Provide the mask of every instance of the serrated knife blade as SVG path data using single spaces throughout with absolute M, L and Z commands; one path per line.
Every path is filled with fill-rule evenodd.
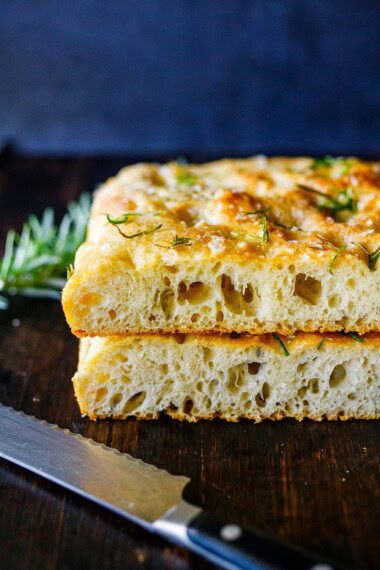
M 296 569 L 332 570 L 332 566 L 323 564 L 306 554 L 244 529 L 237 525 L 218 520 L 201 509 L 182 500 L 183 489 L 190 480 L 183 476 L 175 476 L 137 459 L 101 444 L 4 406 L 0 404 L 0 456 L 91 500 L 176 543 L 191 549 L 226 570 L 266 568 L 276 570 L 289 568 Z

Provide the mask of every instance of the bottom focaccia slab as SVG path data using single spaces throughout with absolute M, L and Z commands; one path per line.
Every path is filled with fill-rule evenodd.
M 258 336 L 246 335 L 237 336 L 151 335 L 81 339 L 78 371 L 73 379 L 76 396 L 82 413 L 93 419 L 109 417 L 124 418 L 132 415 L 142 419 L 154 419 L 164 412 L 177 419 L 194 420 L 219 417 L 232 421 L 247 418 L 257 421 L 290 417 L 300 420 L 306 417 L 316 420 L 327 419 L 372 419 L 380 417 L 380 335 L 370 333 L 360 339 L 340 334 L 297 333 L 291 337 L 282 337 L 283 345 L 271 335 Z

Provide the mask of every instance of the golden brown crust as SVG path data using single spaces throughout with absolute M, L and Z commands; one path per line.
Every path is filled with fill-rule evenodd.
M 302 332 L 308 333 L 313 332 L 319 333 L 338 332 L 353 332 L 362 335 L 371 332 L 380 333 L 380 323 L 375 322 L 374 325 L 349 327 L 341 325 L 334 328 L 322 326 L 315 324 L 303 327 Z M 219 335 L 222 336 L 236 333 L 236 331 L 226 328 L 216 327 L 212 330 L 201 330 L 189 327 L 178 327 L 175 329 L 157 329 L 154 334 L 164 335 L 173 334 Z M 72 333 L 78 338 L 84 338 L 88 337 L 93 338 L 97 337 L 120 336 L 151 335 L 153 331 L 148 331 L 145 329 L 136 329 L 132 331 L 118 332 L 114 332 L 110 329 L 97 333 L 91 333 L 81 330 L 72 330 Z M 264 324 L 257 326 L 253 329 L 244 331 L 245 332 L 236 334 L 245 334 L 258 335 L 270 333 L 279 333 L 285 335 L 290 335 L 295 333 L 294 329 L 282 326 L 280 331 L 278 326 L 270 326 Z
M 167 410 L 164 412 L 159 412 L 156 414 L 143 414 L 139 413 L 133 414 L 128 414 L 114 415 L 111 419 L 125 420 L 129 417 L 134 417 L 138 420 L 143 421 L 158 420 L 163 415 L 168 415 L 173 419 L 180 421 L 187 421 L 190 423 L 196 423 L 202 420 L 208 420 L 221 419 L 232 423 L 236 423 L 240 420 L 244 419 L 259 423 L 266 420 L 279 421 L 285 419 L 293 419 L 300 422 L 306 419 L 319 422 L 324 420 L 333 421 L 364 420 L 377 420 L 376 415 L 360 414 L 352 415 L 340 414 L 310 415 L 312 414 L 288 415 L 283 412 L 277 412 L 269 416 L 264 414 L 259 417 L 243 414 L 238 418 L 216 413 L 199 417 L 182 413 Z M 92 421 L 107 419 L 107 415 L 97 415 L 87 414 Z
M 355 265 L 359 272 L 365 269 L 373 283 L 378 279 L 380 262 L 370 272 L 368 256 L 362 246 L 372 253 L 380 246 L 380 165 L 355 159 L 338 160 L 330 167 L 317 165 L 309 158 L 273 158 L 256 157 L 243 160 L 224 160 L 201 165 L 155 164 L 140 164 L 123 169 L 117 176 L 107 181 L 97 192 L 93 207 L 87 243 L 81 247 L 77 256 L 75 270 L 64 291 L 63 302 L 65 313 L 76 336 L 105 336 L 121 332 L 111 326 L 89 330 L 80 325 L 80 312 L 86 310 L 73 301 L 75 292 L 87 280 L 91 285 L 94 271 L 104 274 L 105 293 L 107 289 L 107 274 L 126 266 L 137 275 L 144 275 L 147 269 L 159 273 L 164 267 L 187 266 L 194 260 L 200 265 L 222 261 L 234 266 L 268 266 L 278 268 L 282 264 L 303 263 L 324 268 L 327 273 L 335 255 L 334 269 Z M 350 330 L 364 333 L 370 330 L 380 331 L 380 323 L 378 317 L 373 321 L 360 319 L 351 326 L 343 319 L 323 325 L 315 319 L 298 327 L 266 322 L 256 322 L 242 329 L 257 334 L 276 330 L 288 334 L 299 328 L 305 331 Z M 208 333 L 202 327 L 179 323 L 156 327 L 157 332 L 187 332 Z M 107 223 L 105 212 L 116 218 L 127 212 L 144 214 L 130 217 L 127 223 L 118 225 Z M 339 209 L 321 207 L 326 199 L 349 205 Z M 233 329 L 222 323 L 215 323 L 215 330 L 223 334 Z M 131 333 L 143 333 L 147 330 L 136 323 Z M 184 238 L 188 242 L 171 247 L 176 237 Z M 264 240 L 263 215 L 266 220 L 268 235 Z M 373 302 L 378 312 L 378 300 L 373 298 Z

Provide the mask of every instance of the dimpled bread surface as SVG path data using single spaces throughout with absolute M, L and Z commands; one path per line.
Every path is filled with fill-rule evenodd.
M 96 193 L 87 240 L 78 251 L 73 272 L 63 292 L 63 306 L 70 327 L 76 336 L 104 336 L 143 332 L 224 333 L 233 331 L 254 333 L 308 331 L 378 331 L 380 326 L 380 262 L 371 268 L 368 257 L 380 246 L 380 199 L 379 164 L 350 159 L 348 168 L 338 161 L 332 167 L 316 166 L 310 158 L 257 158 L 220 161 L 202 165 L 140 164 L 125 168 L 115 177 L 108 180 Z M 348 206 L 337 210 L 323 207 L 324 196 L 343 202 L 348 199 Z M 125 223 L 109 223 L 105 214 L 113 221 L 128 213 L 132 214 Z

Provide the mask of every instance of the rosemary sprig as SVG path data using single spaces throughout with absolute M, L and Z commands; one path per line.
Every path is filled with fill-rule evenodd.
M 324 169 L 331 168 L 337 165 L 342 165 L 342 169 L 337 176 L 338 178 L 343 176 L 347 174 L 350 170 L 355 161 L 352 158 L 338 157 L 335 158 L 329 155 L 327 155 L 324 157 L 314 159 L 310 166 L 310 168 L 314 170 L 317 169 Z
M 61 291 L 66 281 L 65 277 L 67 268 L 73 263 L 76 251 L 85 238 L 91 202 L 90 194 L 82 194 L 77 202 L 71 202 L 68 206 L 68 211 L 57 228 L 54 222 L 54 211 L 48 207 L 43 213 L 40 221 L 34 214 L 29 217 L 20 235 L 12 230 L 8 232 L 3 259 L 0 262 L 0 291 L 8 295 L 21 295 L 29 297 L 34 297 L 60 299 Z M 8 299 L 0 294 L 0 308 L 5 310 L 8 306 Z
M 353 332 L 349 332 L 348 335 L 352 337 L 355 341 L 362 343 L 365 343 L 365 340 L 357 335 L 357 334 Z
M 169 246 L 169 248 L 173 248 L 184 245 L 189 246 L 190 246 L 194 238 L 179 237 L 176 235 L 174 239 L 172 241 Z
M 281 339 L 276 333 L 272 333 L 272 337 L 278 342 L 281 347 L 283 352 L 285 356 L 289 356 L 289 354 L 290 354 L 285 345 Z
M 376 267 L 377 262 L 380 257 L 380 245 L 374 252 L 370 253 L 368 250 L 364 245 L 359 242 L 352 242 L 352 243 L 361 247 L 366 254 L 367 254 L 369 267 L 371 271 L 374 271 Z
M 346 245 L 339 248 L 332 258 L 329 264 L 328 271 L 332 276 L 333 274 L 332 268 L 337 258 L 347 247 Z
M 269 209 L 269 206 L 266 207 L 261 209 L 259 209 L 252 211 L 245 212 L 245 215 L 253 215 L 266 213 Z
M 119 225 L 128 223 L 130 217 L 149 216 L 156 216 L 162 214 L 162 210 L 158 212 L 150 212 L 146 213 L 130 212 L 124 213 L 117 218 L 111 218 L 110 214 L 105 214 L 108 222 L 109 223 L 113 225 Z
M 319 342 L 317 346 L 317 350 L 321 350 L 321 349 L 323 345 L 326 341 L 331 341 L 334 339 L 327 337 L 324 338 Z
M 261 238 L 264 243 L 268 243 L 269 241 L 269 233 L 267 225 L 267 220 L 265 215 L 263 216 L 262 217 L 262 223 L 263 225 L 262 234 Z
M 330 209 L 336 212 L 346 210 L 356 211 L 357 202 L 353 199 L 352 194 L 352 188 L 348 187 L 346 190 L 340 191 L 336 194 L 335 198 L 328 196 L 322 192 L 308 186 L 301 184 L 297 184 L 301 189 L 308 192 L 313 193 L 324 198 L 323 201 L 316 204 L 316 208 L 321 209 Z
M 140 231 L 133 234 L 128 235 L 126 234 L 120 229 L 118 225 L 115 225 L 116 229 L 118 230 L 119 234 L 123 236 L 124 238 L 129 239 L 135 238 L 143 235 L 147 235 L 155 232 L 162 228 L 162 224 L 160 224 L 155 227 L 148 230 Z

